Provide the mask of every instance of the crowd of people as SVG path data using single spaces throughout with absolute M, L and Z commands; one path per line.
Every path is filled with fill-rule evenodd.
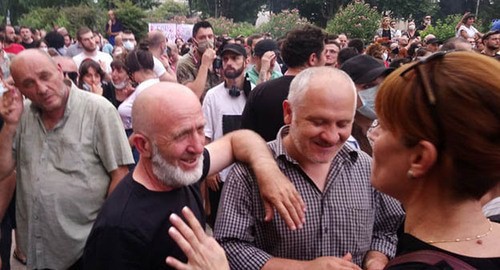
M 47 33 L 27 27 L 4 26 L 0 32 L 0 218 L 2 222 L 0 244 L 0 269 L 10 269 L 11 231 L 15 229 L 14 257 L 29 269 L 431 269 L 500 269 L 500 252 L 496 246 L 500 238 L 500 95 L 500 23 L 484 34 L 474 29 L 475 16 L 467 12 L 456 27 L 456 37 L 441 41 L 432 35 L 420 36 L 432 22 L 428 15 L 420 23 L 409 21 L 402 30 L 390 17 L 384 17 L 370 44 L 342 33 L 328 33 L 313 25 L 298 26 L 280 38 L 258 33 L 247 37 L 215 36 L 213 27 L 207 20 L 195 23 L 190 40 L 168 40 L 163 32 L 154 30 L 140 40 L 109 10 L 105 36 L 85 26 L 78 29 L 74 40 L 63 26 Z

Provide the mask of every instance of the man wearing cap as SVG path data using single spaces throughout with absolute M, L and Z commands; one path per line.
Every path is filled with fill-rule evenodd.
M 202 107 L 206 122 L 204 130 L 207 143 L 219 138 L 230 132 L 241 128 L 241 116 L 248 96 L 254 85 L 249 82 L 245 77 L 246 59 L 247 55 L 244 47 L 238 44 L 226 44 L 221 53 L 222 63 L 222 74 L 224 74 L 224 82 L 210 89 L 207 93 L 203 102 Z M 231 166 L 216 174 L 209 176 L 206 181 L 210 203 L 210 213 L 207 220 L 209 225 L 214 225 L 218 207 L 222 185 L 231 167 Z
M 281 77 L 282 75 L 281 73 L 275 70 L 276 59 L 278 54 L 279 54 L 279 50 L 277 42 L 271 39 L 265 39 L 257 42 L 253 52 L 253 59 L 255 64 L 251 69 L 247 71 L 248 78 L 253 84 L 257 85 L 263 82 Z
M 373 121 L 377 118 L 374 107 L 376 94 L 378 90 L 378 86 L 382 83 L 384 79 L 392 70 L 385 67 L 383 63 L 372 57 L 367 55 L 358 55 L 346 61 L 340 68 L 349 75 L 355 84 L 357 95 L 357 106 L 352 131 L 352 135 L 357 141 L 363 151 L 371 155 L 372 151 L 371 147 L 367 138 L 367 132 Z
M 439 50 L 439 46 L 443 43 L 436 38 L 431 38 L 426 41 L 426 46 L 427 50 L 428 50 L 433 53 Z
M 485 34 L 482 39 L 482 41 L 484 45 L 484 49 L 481 53 L 488 56 L 494 56 L 498 53 L 500 46 L 500 30 L 496 30 L 498 31 L 490 31 Z

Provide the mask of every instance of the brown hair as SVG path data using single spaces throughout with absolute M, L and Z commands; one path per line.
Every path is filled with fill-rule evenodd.
M 429 61 L 420 69 L 428 78 L 430 89 L 436 99 L 434 114 L 423 84 L 423 76 L 419 76 L 414 65 L 421 65 L 421 62 L 406 65 L 396 70 L 386 78 L 379 90 L 376 100 L 376 113 L 386 129 L 402 139 L 403 143 L 409 147 L 416 145 L 421 140 L 429 141 L 435 145 L 439 152 L 435 169 L 444 174 L 443 183 L 450 188 L 458 198 L 479 198 L 500 181 L 500 120 L 500 63 L 489 57 L 469 52 L 453 52 Z

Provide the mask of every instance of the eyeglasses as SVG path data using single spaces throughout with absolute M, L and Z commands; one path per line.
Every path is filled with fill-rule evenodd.
M 435 90 L 432 86 L 434 83 L 434 78 L 432 75 L 435 68 L 435 63 L 442 60 L 447 54 L 454 51 L 441 51 L 433 54 L 426 58 L 424 58 L 409 67 L 400 74 L 400 77 L 407 79 L 408 76 L 406 76 L 409 72 L 414 71 L 415 75 L 415 79 L 419 82 L 422 88 L 425 95 L 430 112 L 432 118 L 436 125 L 438 141 L 436 145 L 438 149 L 442 148 L 444 140 L 443 135 L 444 135 L 441 121 L 438 114 L 437 109 L 438 102 Z
M 70 72 L 63 72 L 64 76 L 68 78 L 74 82 L 76 85 L 77 83 L 78 73 L 74 71 Z

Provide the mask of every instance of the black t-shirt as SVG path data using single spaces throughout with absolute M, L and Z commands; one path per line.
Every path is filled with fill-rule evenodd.
M 34 41 L 34 39 L 31 43 L 27 43 L 23 42 L 19 43 L 26 49 L 35 48 L 38 48 L 40 44 L 40 42 L 38 41 Z
M 204 228 L 205 220 L 203 206 L 200 191 L 200 181 L 192 185 L 165 192 L 156 192 L 148 190 L 144 186 L 133 180 L 131 172 L 120 183 L 106 201 L 101 210 L 93 227 L 86 244 L 83 257 L 84 269 L 171 269 L 165 262 L 166 256 L 172 256 L 186 263 L 186 258 L 181 250 L 168 234 L 168 230 L 171 226 L 169 218 L 172 213 L 182 216 L 181 211 L 184 206 L 189 206 Z M 210 165 L 210 158 L 207 150 L 205 149 L 202 180 L 207 176 Z
M 284 76 L 279 78 L 268 81 L 257 86 L 251 91 L 242 115 L 242 128 L 250 129 L 255 131 L 267 141 L 275 140 L 279 130 L 284 124 L 282 103 L 287 97 L 289 92 L 289 88 L 294 76 Z
M 426 243 L 420 240 L 409 234 L 404 233 L 399 236 L 399 240 L 398 242 L 396 256 L 405 254 L 410 252 L 422 250 L 430 250 L 439 251 L 447 254 L 457 258 L 480 270 L 500 269 L 500 258 L 479 258 L 464 256 L 447 251 Z M 406 263 L 403 265 L 391 267 L 390 266 L 389 270 L 396 270 L 400 269 L 411 270 L 416 270 L 431 269 L 427 265 L 420 263 Z
M 392 39 L 391 34 L 391 29 L 382 29 L 382 37 L 385 37 L 389 39 L 390 40 Z

